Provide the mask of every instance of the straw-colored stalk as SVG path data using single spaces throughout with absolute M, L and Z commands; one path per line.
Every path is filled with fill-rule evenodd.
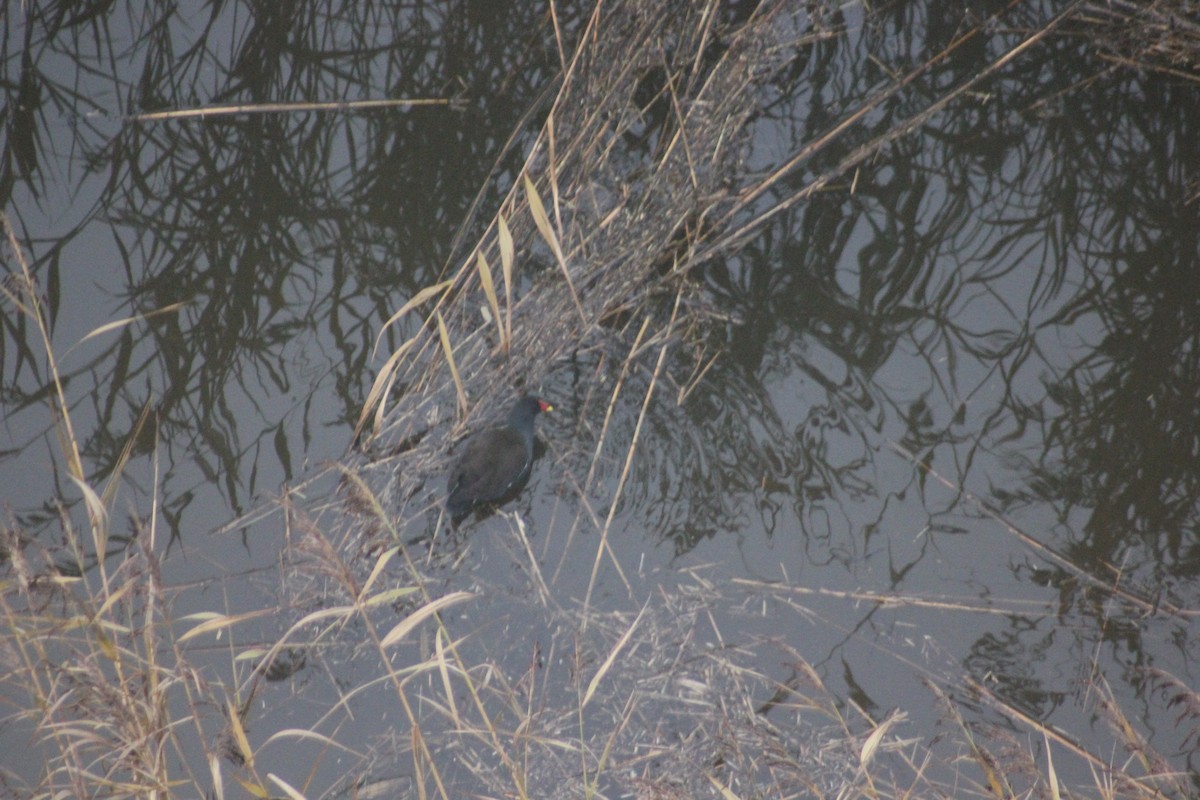
M 448 332 L 443 318 L 440 311 L 435 311 L 436 322 L 440 341 L 456 390 L 460 414 L 465 416 L 468 410 L 468 403 L 462 379 L 458 370 Z
M 563 275 L 582 322 L 586 325 L 587 319 L 570 275 L 565 256 L 562 250 L 559 239 L 547 214 L 539 193 L 527 173 L 524 177 L 524 187 L 535 224 L 539 232 L 550 248 Z
M 41 306 L 40 296 L 22 247 L 7 214 L 0 210 L 0 220 L 13 255 L 21 269 L 21 285 L 24 294 L 23 298 L 5 288 L 4 293 L 20 312 L 32 318 L 40 333 L 54 387 L 57 404 L 54 408 L 56 422 L 61 422 L 62 428 L 60 436 L 64 443 L 70 475 L 78 480 L 84 479 L 81 456 L 71 420 L 46 318 Z
M 477 267 L 481 283 L 490 311 L 490 315 L 497 329 L 500 351 L 507 354 L 509 350 L 510 341 L 500 312 L 498 299 L 495 288 L 492 272 L 482 251 L 478 251 L 477 256 Z
M 135 122 L 152 122 L 198 118 L 202 119 L 238 115 L 250 115 L 276 113 L 317 112 L 345 112 L 425 106 L 455 106 L 455 100 L 442 98 L 399 98 L 350 101 L 322 101 L 243 104 L 232 104 L 170 110 L 132 115 L 128 118 Z
M 513 238 L 503 215 L 499 214 L 497 218 L 498 237 L 501 257 L 502 274 L 504 282 L 505 294 L 505 330 L 507 334 L 507 340 L 511 341 L 512 324 L 513 284 L 513 277 L 515 254 Z
M 415 345 L 422 333 L 418 331 L 391 354 L 377 375 L 367 396 L 353 432 L 352 441 L 356 441 L 368 418 L 374 413 L 374 428 L 376 432 L 382 427 L 386 406 L 385 400 L 396 379 L 399 365 L 409 350 Z M 439 303 L 454 282 L 447 280 L 425 288 L 418 292 L 385 322 L 376 337 L 372 353 L 377 353 L 385 331 L 401 319 L 410 311 L 433 297 L 438 297 Z

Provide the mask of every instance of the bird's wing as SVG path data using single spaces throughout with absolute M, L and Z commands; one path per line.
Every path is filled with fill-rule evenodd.
M 468 441 L 459 460 L 449 475 L 448 488 L 450 494 L 463 496 L 477 500 L 489 500 L 501 495 L 519 479 L 528 467 L 529 460 L 522 437 L 514 430 L 502 428 L 487 432 L 491 436 L 476 436 Z

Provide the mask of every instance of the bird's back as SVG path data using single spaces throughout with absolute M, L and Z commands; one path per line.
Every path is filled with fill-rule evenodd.
M 468 441 L 460 458 L 450 473 L 447 485 L 448 490 L 447 509 L 454 515 L 465 513 L 476 505 L 500 499 L 528 473 L 530 465 L 530 448 L 521 433 L 506 426 L 481 432 Z

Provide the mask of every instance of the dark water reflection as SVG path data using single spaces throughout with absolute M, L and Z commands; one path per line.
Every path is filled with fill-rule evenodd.
M 757 633 L 789 639 L 864 709 L 903 708 L 928 723 L 911 701 L 916 684 L 875 648 L 928 652 L 931 674 L 969 672 L 1026 713 L 1106 746 L 1082 696 L 1095 667 L 1181 769 L 1198 769 L 1149 666 L 1195 686 L 1196 634 L 1189 618 L 1141 614 L 1019 540 L 996 514 L 1081 570 L 1155 604 L 1195 610 L 1200 477 L 1200 91 L 1195 82 L 1109 66 L 1071 29 L 1048 39 L 823 191 L 772 216 L 737 253 L 705 262 L 700 273 L 713 304 L 736 322 L 707 328 L 708 345 L 724 353 L 681 408 L 661 392 L 617 513 L 616 546 L 661 566 L 708 568 L 713 579 L 752 578 L 839 589 L 1048 604 L 1049 614 L 972 615 L 812 602 L 817 625 L 787 629 L 766 618 Z M 129 506 L 144 510 L 151 489 L 185 558 L 171 562 L 178 582 L 272 563 L 280 544 L 275 526 L 248 526 L 213 549 L 204 534 L 344 451 L 374 370 L 373 339 L 393 310 L 454 263 L 517 174 L 524 152 L 505 143 L 530 134 L 559 61 L 550 18 L 538 4 L 273 4 L 69 17 L 56 4 L 32 9 L 5 33 L 5 150 L 0 199 L 29 247 L 62 350 L 111 319 L 185 305 L 84 345 L 65 363 L 91 476 L 107 476 L 146 404 L 160 438 L 144 433 L 128 483 Z M 961 3 L 932 3 L 824 12 L 819 37 L 779 75 L 754 127 L 749 166 L 765 175 L 968 27 Z M 23 528 L 52 540 L 57 522 L 50 503 L 65 482 L 44 404 L 47 378 L 29 328 L 7 312 L 4 330 L 4 499 Z M 557 592 L 579 598 L 591 567 L 561 532 L 560 468 L 587 470 L 587 421 L 602 418 L 607 400 L 586 385 L 587 367 L 544 376 L 560 416 L 545 425 L 548 453 L 523 502 Z M 939 92 L 974 77 L 1053 11 L 1049 4 L 1005 15 L 757 199 L 746 220 L 788 198 L 862 145 L 923 110 Z M 291 113 L 138 124 L 118 115 L 207 104 L 380 97 L 461 98 L 460 105 L 352 114 Z M 589 499 L 605 514 L 639 410 L 622 404 Z M 659 119 L 652 109 L 619 158 L 654 148 Z M 556 3 L 559 26 L 576 32 L 588 9 Z M 502 583 L 504 566 L 475 565 L 487 579 Z M 950 487 L 922 472 L 904 450 L 945 478 Z M 393 328 L 382 345 L 386 353 L 406 334 Z M 235 594 L 232 612 L 260 601 Z M 164 461 L 153 485 L 152 450 Z M 204 597 L 180 605 L 212 609 Z
M 780 215 L 745 253 L 707 269 L 714 292 L 747 324 L 729 330 L 729 355 L 710 375 L 711 401 L 697 400 L 691 411 L 723 455 L 706 459 L 728 469 L 688 473 L 705 499 L 718 492 L 739 511 L 673 533 L 676 551 L 708 552 L 693 535 L 716 526 L 801 538 L 791 566 L 822 584 L 1021 597 L 1040 585 L 1058 593 L 1059 625 L 1016 615 L 1009 626 L 962 639 L 970 672 L 993 677 L 1002 696 L 1038 718 L 1051 718 L 1087 676 L 1091 658 L 1144 693 L 1150 662 L 1189 676 L 1195 651 L 1182 620 L 1111 620 L 1112 608 L 1070 572 L 1048 577 L 980 505 L 919 476 L 887 444 L 896 441 L 954 484 L 985 498 L 1030 535 L 1100 579 L 1122 585 L 1149 601 L 1194 608 L 1199 454 L 1197 348 L 1200 325 L 1197 102 L 1195 85 L 1103 70 L 1069 38 L 1055 40 L 859 170 L 853 178 Z M 841 68 L 809 71 L 787 95 L 790 108 L 764 131 L 759 156 L 765 166 L 811 138 L 841 80 L 868 66 L 853 35 L 828 57 Z M 878 17 L 867 31 L 894 45 L 935 31 L 915 19 Z M 985 48 L 958 54 L 937 81 L 955 82 L 982 69 L 996 54 Z M 896 123 L 891 113 L 866 122 L 856 134 L 866 139 Z M 889 110 L 904 116 L 925 102 L 918 94 Z M 916 626 L 955 639 L 933 617 Z M 886 709 L 887 691 L 864 690 Z M 836 565 L 852 582 L 817 569 Z M 844 660 L 844 649 L 835 644 L 830 658 Z

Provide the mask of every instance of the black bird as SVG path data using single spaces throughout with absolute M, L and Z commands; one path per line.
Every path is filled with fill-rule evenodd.
M 447 484 L 448 494 L 446 507 L 453 520 L 460 519 L 477 506 L 503 500 L 515 488 L 528 478 L 532 466 L 535 417 L 541 412 L 554 410 L 550 404 L 538 397 L 524 395 L 514 403 L 504 424 L 481 431 L 470 438 L 457 462 L 450 472 Z

